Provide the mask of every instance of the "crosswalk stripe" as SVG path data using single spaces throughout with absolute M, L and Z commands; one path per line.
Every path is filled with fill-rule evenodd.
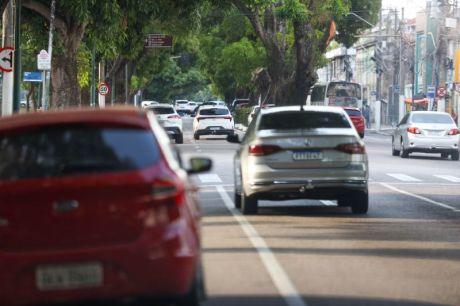
M 387 173 L 387 175 L 402 181 L 405 181 L 410 182 L 408 181 L 414 182 L 418 182 L 422 181 L 418 179 L 404 174 L 398 173 Z
M 433 175 L 436 177 L 452 182 L 460 182 L 460 178 L 458 177 L 453 176 L 449 175 Z
M 222 181 L 218 175 L 216 174 L 202 174 L 198 176 L 201 182 L 204 183 L 221 183 Z

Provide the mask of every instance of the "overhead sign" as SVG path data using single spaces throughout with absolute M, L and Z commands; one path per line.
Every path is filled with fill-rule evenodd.
M 37 71 L 33 72 L 24 72 L 24 75 L 23 80 L 26 82 L 42 82 L 42 74 L 40 71 Z
M 437 96 L 442 97 L 440 98 L 445 97 L 446 93 L 446 89 L 443 87 L 439 87 L 437 91 Z
M 109 94 L 110 90 L 110 88 L 107 82 L 101 82 L 98 86 L 97 90 L 100 95 L 105 96 Z
M 0 48 L 0 69 L 4 72 L 11 72 L 13 69 L 13 56 L 14 48 L 12 47 L 6 46 L 8 47 Z
M 148 34 L 146 39 L 145 40 L 144 47 L 147 48 L 168 48 L 172 47 L 172 36 L 167 34 Z
M 427 97 L 433 99 L 435 97 L 436 91 L 436 87 L 433 85 L 428 85 L 427 88 Z
M 38 70 L 50 70 L 51 68 L 51 59 L 47 51 L 45 50 L 41 50 L 39 54 L 37 56 L 37 66 Z

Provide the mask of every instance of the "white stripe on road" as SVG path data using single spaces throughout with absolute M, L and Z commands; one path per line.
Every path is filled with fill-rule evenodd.
M 307 306 L 307 303 L 302 298 L 290 280 L 288 276 L 268 246 L 263 238 L 259 235 L 257 231 L 241 213 L 234 208 L 234 204 L 225 190 L 222 186 L 218 185 L 216 187 L 224 203 L 229 210 L 240 225 L 254 247 L 257 251 L 274 284 L 285 301 L 288 306 Z
M 422 196 L 405 191 L 392 186 L 386 183 L 381 183 L 379 184 L 387 188 L 406 195 L 416 198 L 429 203 L 441 207 L 451 210 L 455 212 L 460 212 L 460 209 L 450 206 L 446 204 L 435 201 Z
M 337 206 L 335 202 L 334 201 L 326 200 L 320 200 L 321 203 L 327 206 Z
M 416 178 L 403 174 L 397 173 L 387 173 L 387 175 L 402 181 L 404 181 L 419 182 L 420 180 Z
M 217 174 L 202 174 L 197 176 L 199 177 L 199 178 L 202 183 L 218 183 L 223 182 Z
M 433 175 L 436 177 L 452 182 L 460 182 L 460 178 L 458 177 L 453 176 L 449 175 Z

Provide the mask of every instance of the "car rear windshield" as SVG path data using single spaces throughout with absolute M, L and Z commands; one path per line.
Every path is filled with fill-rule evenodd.
M 423 114 L 413 114 L 412 117 L 411 121 L 414 123 L 432 123 L 447 124 L 451 124 L 453 123 L 453 119 L 448 115 L 442 114 L 435 114 L 425 113 Z
M 217 115 L 227 115 L 229 114 L 229 110 L 224 108 L 210 108 L 208 109 L 204 109 L 200 110 L 200 115 L 210 116 Z
M 291 111 L 287 112 L 280 112 L 265 114 L 262 118 L 259 126 L 259 130 L 270 130 L 275 129 L 279 130 L 298 129 L 332 128 L 349 128 L 351 127 L 347 119 L 343 114 L 335 113 L 318 112 L 298 111 Z
M 177 101 L 176 104 L 188 104 L 188 101 Z
M 174 109 L 171 107 L 154 107 L 149 109 L 155 112 L 153 113 L 160 115 L 167 114 L 171 114 L 175 113 Z
M 113 128 L 78 126 L 54 126 L 46 127 L 36 130 L 6 135 L 0 135 L 0 180 L 14 180 L 30 178 L 55 177 L 111 172 L 126 171 L 140 169 L 155 164 L 160 158 L 159 148 L 152 132 L 147 130 L 130 128 Z
M 361 111 L 357 110 L 349 109 L 345 109 L 345 110 L 349 116 L 359 116 L 357 117 L 361 116 Z

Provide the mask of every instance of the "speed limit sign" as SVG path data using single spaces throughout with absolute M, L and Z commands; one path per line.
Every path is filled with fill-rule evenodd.
M 97 90 L 100 95 L 105 96 L 109 94 L 110 90 L 110 88 L 107 82 L 101 82 L 98 86 Z

